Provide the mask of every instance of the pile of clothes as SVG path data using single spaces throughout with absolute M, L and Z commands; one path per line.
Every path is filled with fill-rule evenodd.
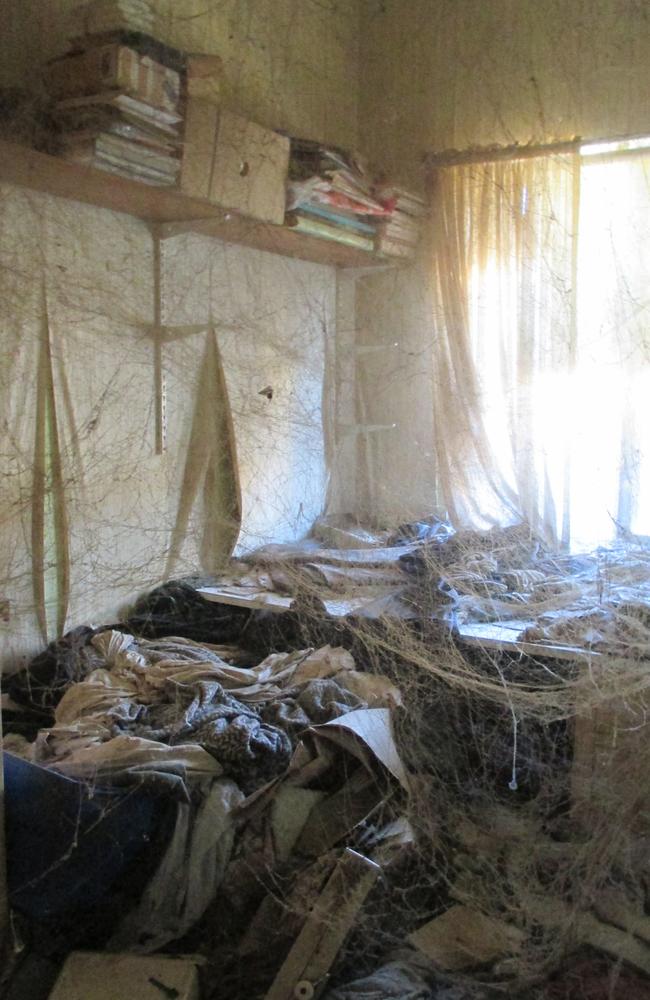
M 251 829 L 268 821 L 274 847 L 264 853 L 264 868 L 289 858 L 305 826 L 299 856 L 309 865 L 315 855 L 331 849 L 391 795 L 391 788 L 409 783 L 393 741 L 390 715 L 401 706 L 401 693 L 387 677 L 358 670 L 348 650 L 327 646 L 269 655 L 255 665 L 241 663 L 248 655 L 239 647 L 200 643 L 180 636 L 146 639 L 114 628 L 84 629 L 73 632 L 47 651 L 51 687 L 46 687 L 42 655 L 40 681 L 35 687 L 33 708 L 39 717 L 49 709 L 54 718 L 31 739 L 10 730 L 5 737 L 6 754 L 79 783 L 90 799 L 107 789 L 122 790 L 125 797 L 161 796 L 176 803 L 174 823 L 156 869 L 134 909 L 114 931 L 109 946 L 156 950 L 182 937 L 198 922 L 214 899 L 230 865 L 242 856 L 251 865 Z M 323 841 L 320 812 L 308 823 L 312 809 L 324 806 L 351 780 L 360 794 L 351 815 Z M 14 681 L 13 692 L 29 706 L 29 671 Z

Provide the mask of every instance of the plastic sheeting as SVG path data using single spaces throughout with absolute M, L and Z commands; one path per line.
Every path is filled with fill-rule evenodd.
M 238 534 L 219 478 L 237 474 L 220 461 L 228 446 L 218 409 L 196 407 L 212 391 L 230 411 L 242 498 L 240 550 L 272 539 L 290 541 L 303 535 L 323 507 L 326 487 L 322 403 L 327 340 L 335 331 L 335 276 L 332 269 L 192 237 L 177 237 L 164 244 L 162 268 L 163 323 L 172 328 L 162 350 L 163 387 L 166 395 L 166 451 L 156 455 L 155 355 L 151 333 L 154 287 L 151 237 L 144 223 L 125 216 L 5 187 L 1 192 L 0 296 L 3 302 L 0 393 L 5 446 L 0 535 L 2 593 L 7 666 L 14 667 L 71 623 L 115 618 L 122 604 L 170 574 L 215 570 Z M 206 325 L 175 340 L 177 324 Z M 275 388 L 272 401 L 258 392 L 268 384 Z

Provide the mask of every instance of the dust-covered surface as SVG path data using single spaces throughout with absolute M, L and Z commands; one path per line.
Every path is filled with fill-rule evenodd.
M 163 324 L 196 324 L 197 332 L 162 347 L 162 368 L 166 397 L 166 448 L 156 455 L 156 373 L 152 325 L 154 299 L 152 240 L 144 224 L 125 217 L 7 188 L 3 192 L 2 298 L 4 305 L 3 403 L 5 474 L 3 481 L 3 626 L 7 643 L 5 667 L 11 668 L 70 623 L 107 619 L 125 601 L 166 576 L 201 569 L 212 572 L 236 542 L 241 551 L 268 540 L 300 538 L 323 505 L 325 486 L 322 399 L 327 344 L 335 332 L 334 276 L 329 269 L 193 238 L 176 238 L 163 245 Z M 269 383 L 275 388 L 272 401 L 258 393 Z M 241 496 L 241 520 L 233 498 L 238 488 Z
M 175 829 L 158 849 L 161 861 L 124 923 L 109 910 L 74 933 L 62 918 L 53 951 L 110 940 L 114 947 L 202 953 L 206 996 L 265 996 L 315 912 L 326 934 L 338 935 L 343 914 L 349 923 L 327 971 L 332 997 L 397 996 L 463 998 L 620 996 L 633 987 L 643 997 L 647 976 L 645 720 L 647 648 L 630 642 L 630 621 L 641 635 L 648 553 L 640 546 L 570 559 L 552 553 L 524 527 L 453 533 L 447 524 L 429 521 L 379 533 L 332 517 L 316 526 L 316 537 L 301 546 L 268 546 L 231 569 L 274 582 L 294 600 L 294 611 L 278 614 L 213 603 L 211 617 L 187 584 L 172 584 L 142 600 L 124 626 L 76 635 L 33 664 L 33 687 L 28 674 L 11 684 L 16 711 L 7 749 L 56 772 L 76 777 L 97 791 L 109 787 L 128 795 L 162 794 L 176 809 Z M 339 601 L 367 586 L 359 567 L 386 575 L 388 565 L 402 577 L 400 604 L 342 617 L 323 614 L 327 570 L 334 569 Z M 536 654 L 466 644 L 459 619 L 493 623 L 509 607 L 535 629 Z M 349 847 L 380 866 L 383 874 L 361 891 L 343 848 Z M 332 879 L 346 879 L 340 912 L 331 907 Z M 169 637 L 170 627 L 182 636 L 183 620 L 203 641 Z M 596 639 L 592 618 L 597 612 L 611 624 Z M 540 634 L 555 601 L 554 633 Z M 133 636 L 136 623 L 150 638 Z
M 431 258 L 406 271 L 352 279 L 326 269 L 187 235 L 163 243 L 159 302 L 152 234 L 134 219 L 8 188 L 1 191 L 3 478 L 1 627 L 10 671 L 41 654 L 13 684 L 8 726 L 18 768 L 34 766 L 40 782 L 74 778 L 71 813 L 41 808 L 40 792 L 27 823 L 53 851 L 45 870 L 16 888 L 37 894 L 78 859 L 77 848 L 122 808 L 142 807 L 128 837 L 115 825 L 100 850 L 118 868 L 76 885 L 110 886 L 100 899 L 69 901 L 54 921 L 16 906 L 13 957 L 56 965 L 71 947 L 162 948 L 202 954 L 206 995 L 263 998 L 333 877 L 351 880 L 322 924 L 333 935 L 344 911 L 350 922 L 330 971 L 330 1000 L 392 996 L 465 1000 L 507 995 L 572 1000 L 645 996 L 648 971 L 647 769 L 648 551 L 639 541 L 577 560 L 530 533 L 383 538 L 389 558 L 330 558 L 340 533 L 301 557 L 227 567 L 227 585 L 287 595 L 296 604 L 289 615 L 203 605 L 186 582 L 156 591 L 129 612 L 124 605 L 165 578 L 201 573 L 192 583 L 224 586 L 220 573 L 230 552 L 301 540 L 322 510 L 360 512 L 386 525 L 445 509 L 440 459 L 461 455 L 449 442 L 475 443 L 464 404 L 480 398 L 471 379 L 453 410 L 443 360 L 461 327 L 439 322 L 431 342 Z M 484 3 L 186 0 L 156 5 L 156 32 L 183 50 L 218 52 L 224 60 L 224 103 L 267 126 L 351 147 L 358 143 L 393 177 L 422 186 L 422 154 L 447 148 L 647 133 L 647 16 L 637 0 L 588 4 Z M 644 212 L 638 198 L 621 212 L 641 238 L 619 254 L 610 229 L 586 230 L 586 244 L 609 246 L 599 257 L 599 297 L 590 293 L 593 344 L 614 330 L 635 376 L 645 358 Z M 3 86 L 31 84 L 41 61 L 64 50 L 72 2 L 7 4 L 3 10 Z M 601 456 L 626 442 L 625 469 L 639 472 L 626 384 L 620 383 L 616 432 L 602 438 Z M 521 622 L 508 644 L 463 642 L 463 626 Z M 382 866 L 381 878 L 340 869 L 347 846 Z M 565 268 L 549 257 L 545 289 L 573 295 Z M 323 614 L 351 595 L 372 605 L 368 614 Z M 606 427 L 609 413 L 587 379 L 581 396 Z M 572 479 L 591 489 L 593 441 Z M 151 337 L 156 305 L 168 330 L 159 357 Z M 604 509 L 608 537 L 628 538 L 628 526 Z M 452 252 L 436 258 L 439 276 L 458 274 Z M 614 188 L 623 196 L 628 172 L 647 188 L 640 158 Z M 551 393 L 562 443 L 562 406 L 576 396 Z M 527 300 L 538 320 L 546 300 L 528 287 Z M 509 404 L 522 386 L 516 378 L 499 398 Z M 491 357 L 514 358 L 498 336 Z M 64 817 L 61 847 L 53 836 L 56 816 Z M 73 626 L 73 635 L 43 651 Z

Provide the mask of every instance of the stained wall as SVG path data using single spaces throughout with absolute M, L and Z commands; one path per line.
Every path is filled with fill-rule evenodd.
M 424 156 L 428 153 L 485 146 L 551 142 L 579 137 L 596 139 L 650 133 L 650 9 L 644 0 L 363 0 L 359 120 L 361 146 L 395 180 L 415 189 L 425 188 Z M 437 511 L 435 468 L 418 442 L 432 439 L 430 330 L 425 291 L 428 263 L 425 250 L 417 267 L 363 278 L 357 290 L 357 335 L 382 348 L 371 356 L 372 374 L 366 378 L 364 419 L 371 425 L 396 424 L 393 429 L 371 437 L 369 446 L 373 467 L 381 469 L 381 479 L 374 482 L 370 466 L 364 502 L 367 510 L 385 520 Z M 395 342 L 407 346 L 396 356 Z
M 643 0 L 363 0 L 360 123 L 362 145 L 394 172 L 413 182 L 419 179 L 421 156 L 426 153 L 485 145 L 552 141 L 576 137 L 595 138 L 650 132 L 650 10 Z
M 165 345 L 162 357 L 166 388 L 167 448 L 156 455 L 154 361 L 150 329 L 153 318 L 152 239 L 146 226 L 133 218 L 5 186 L 0 199 L 0 350 L 4 470 L 0 526 L 0 634 L 3 664 L 12 670 L 62 629 L 84 622 L 113 620 L 134 597 L 167 576 L 212 570 L 232 540 L 240 552 L 264 541 L 300 538 L 323 508 L 327 491 L 326 452 L 334 440 L 326 425 L 336 410 L 326 374 L 336 338 L 337 296 L 334 269 L 190 236 L 174 238 L 165 245 L 163 264 L 164 322 L 210 327 Z M 160 37 L 186 50 L 218 53 L 224 62 L 224 104 L 268 126 L 353 146 L 357 135 L 358 3 L 314 0 L 162 0 L 156 4 Z M 33 81 L 44 58 L 64 51 L 75 0 L 6 0 L 0 12 L 0 83 L 15 86 Z M 241 493 L 242 527 L 234 535 L 216 470 L 224 471 L 223 387 L 229 395 Z M 259 393 L 271 385 L 272 399 Z

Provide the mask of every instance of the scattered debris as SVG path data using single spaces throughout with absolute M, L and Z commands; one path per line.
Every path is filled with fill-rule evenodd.
M 410 935 L 409 941 L 441 969 L 448 971 L 456 971 L 486 964 L 515 953 L 526 936 L 518 929 L 464 906 L 456 905 L 451 908 Z
M 142 957 L 124 954 L 73 952 L 68 958 L 50 996 L 50 1000 L 77 1000 L 91 997 L 95 1000 L 114 1000 L 118 997 L 132 996 L 144 1000 L 200 1000 L 199 981 L 196 963 L 189 960 L 162 956 Z
M 308 1000 L 318 995 L 344 940 L 380 871 L 379 865 L 347 848 L 313 908 L 270 989 L 267 993 L 265 1000 L 284 1000 L 291 996 Z

